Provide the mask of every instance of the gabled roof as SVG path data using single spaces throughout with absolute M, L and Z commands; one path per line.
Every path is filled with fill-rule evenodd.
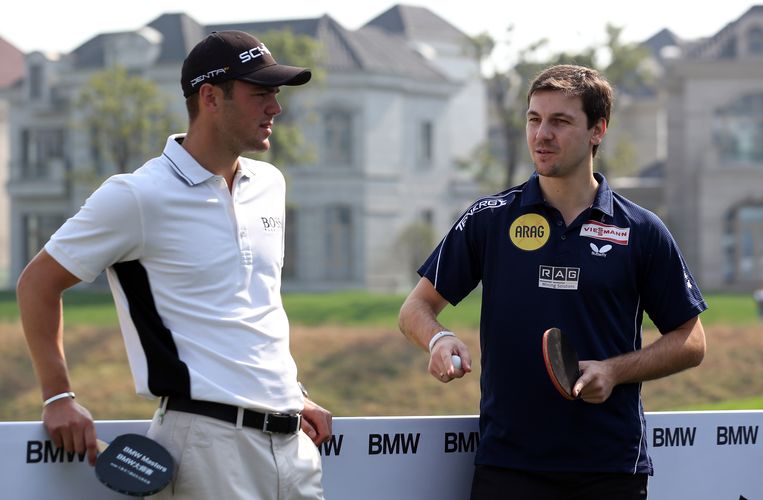
M 73 66 L 77 68 L 96 67 L 103 67 L 105 64 L 105 40 L 109 37 L 117 34 L 99 34 L 84 43 L 75 49 L 70 56 Z
M 401 36 L 410 40 L 431 41 L 441 41 L 453 43 L 462 43 L 468 40 L 467 35 L 428 9 L 423 7 L 404 5 L 396 5 L 381 14 L 367 23 L 364 27 L 376 27 L 387 33 Z
M 160 54 L 155 62 L 160 63 L 183 61 L 186 55 L 197 41 L 201 39 L 207 31 L 190 17 L 182 13 L 163 14 L 146 26 L 161 34 L 160 47 Z M 73 66 L 77 68 L 97 68 L 105 66 L 105 55 L 108 42 L 113 38 L 139 34 L 141 30 L 107 33 L 97 35 L 75 49 L 70 56 Z
M 380 30 L 364 28 L 356 31 L 347 30 L 327 14 L 319 18 L 260 22 L 217 24 L 208 26 L 208 31 L 235 29 L 250 32 L 261 38 L 269 31 L 288 30 L 297 35 L 305 35 L 319 40 L 324 46 L 327 69 L 337 71 L 363 71 L 407 76 L 413 78 L 429 80 L 441 80 L 446 78 L 417 52 L 410 47 L 400 37 L 392 36 Z
M 174 14 L 164 14 L 147 25 L 159 31 L 163 35 L 163 39 L 161 52 L 157 62 L 162 62 L 183 61 L 185 57 L 199 39 L 200 40 L 207 32 L 204 27 L 187 15 L 183 13 L 176 13 Z
M 662 49 L 673 46 L 677 47 L 681 47 L 685 44 L 681 39 L 670 30 L 666 28 L 664 28 L 639 45 L 649 50 L 649 51 L 653 57 L 660 61 L 664 58 Z
M 19 49 L 1 37 L 0 38 L 0 60 L 2 63 L 0 66 L 0 89 L 9 87 L 23 77 L 25 72 L 25 66 L 24 53 Z
M 201 25 L 184 13 L 167 13 L 157 18 L 147 25 L 162 35 L 160 54 L 156 63 L 182 63 L 186 55 L 201 38 L 210 32 L 235 29 L 249 32 L 261 37 L 269 31 L 288 30 L 297 35 L 305 35 L 319 40 L 325 48 L 327 69 L 337 71 L 362 71 L 405 76 L 416 79 L 441 81 L 447 78 L 417 52 L 406 44 L 406 40 L 395 33 L 369 26 L 356 31 L 347 30 L 328 15 L 317 18 L 256 22 L 237 22 Z M 110 37 L 122 36 L 126 33 L 109 33 L 95 36 L 73 51 L 72 58 L 75 67 L 99 67 L 105 64 L 105 48 Z M 412 8 L 400 8 L 420 20 L 433 17 L 427 29 L 434 33 L 437 26 L 444 28 L 446 37 L 459 32 L 426 9 Z M 423 33 L 426 23 L 418 22 L 419 31 Z
M 737 19 L 729 23 L 717 33 L 711 37 L 697 42 L 690 47 L 686 53 L 686 58 L 699 58 L 720 59 L 730 57 L 734 57 L 736 53 L 737 37 L 739 34 L 737 29 L 742 19 L 752 15 L 760 16 L 763 21 L 763 5 L 756 5 L 751 7 L 741 16 Z

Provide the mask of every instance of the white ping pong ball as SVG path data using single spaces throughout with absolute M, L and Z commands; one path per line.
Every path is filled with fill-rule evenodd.
M 460 356 L 456 355 L 452 355 L 451 359 L 453 365 L 456 370 L 460 370 L 462 365 Z

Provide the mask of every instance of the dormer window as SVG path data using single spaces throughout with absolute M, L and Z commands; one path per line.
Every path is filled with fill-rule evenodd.
M 763 27 L 757 26 L 752 28 L 747 31 L 747 42 L 748 54 L 758 56 L 763 56 Z

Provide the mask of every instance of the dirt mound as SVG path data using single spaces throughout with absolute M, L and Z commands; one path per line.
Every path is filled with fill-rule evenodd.
M 317 327 L 293 326 L 291 336 L 292 352 L 299 368 L 299 374 L 318 403 L 330 409 L 338 416 L 478 414 L 479 396 L 479 366 L 475 359 L 473 375 L 445 384 L 437 382 L 427 372 L 428 355 L 425 351 L 412 345 L 395 329 L 385 328 L 321 326 Z M 700 367 L 667 378 L 643 383 L 643 398 L 647 411 L 662 411 L 682 409 L 704 404 L 763 396 L 763 324 L 746 327 L 716 326 L 706 327 L 708 350 L 704 361 Z M 80 401 L 91 411 L 96 419 L 148 419 L 152 414 L 155 402 L 136 397 L 120 333 L 114 328 L 73 327 L 66 330 L 65 343 L 73 387 Z M 19 324 L 0 323 L 0 420 L 39 420 L 41 396 Z M 477 330 L 459 330 L 459 335 L 477 356 L 479 344 Z M 649 330 L 645 335 L 645 344 L 654 341 L 659 333 Z

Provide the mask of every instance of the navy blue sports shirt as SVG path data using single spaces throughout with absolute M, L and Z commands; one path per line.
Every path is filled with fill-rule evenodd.
M 557 393 L 547 375 L 542 356 L 541 336 L 547 328 L 558 327 L 569 336 L 581 359 L 601 360 L 642 348 L 642 316 L 646 312 L 660 331 L 666 334 L 708 308 L 671 234 L 656 215 L 613 192 L 602 175 L 595 174 L 599 186 L 593 205 L 567 227 L 559 211 L 544 202 L 536 173 L 525 184 L 475 202 L 458 220 L 419 271 L 454 306 L 482 282 L 480 442 L 475 463 L 537 471 L 653 473 L 647 450 L 647 436 L 639 383 L 616 385 L 610 398 L 602 405 L 566 400 Z

